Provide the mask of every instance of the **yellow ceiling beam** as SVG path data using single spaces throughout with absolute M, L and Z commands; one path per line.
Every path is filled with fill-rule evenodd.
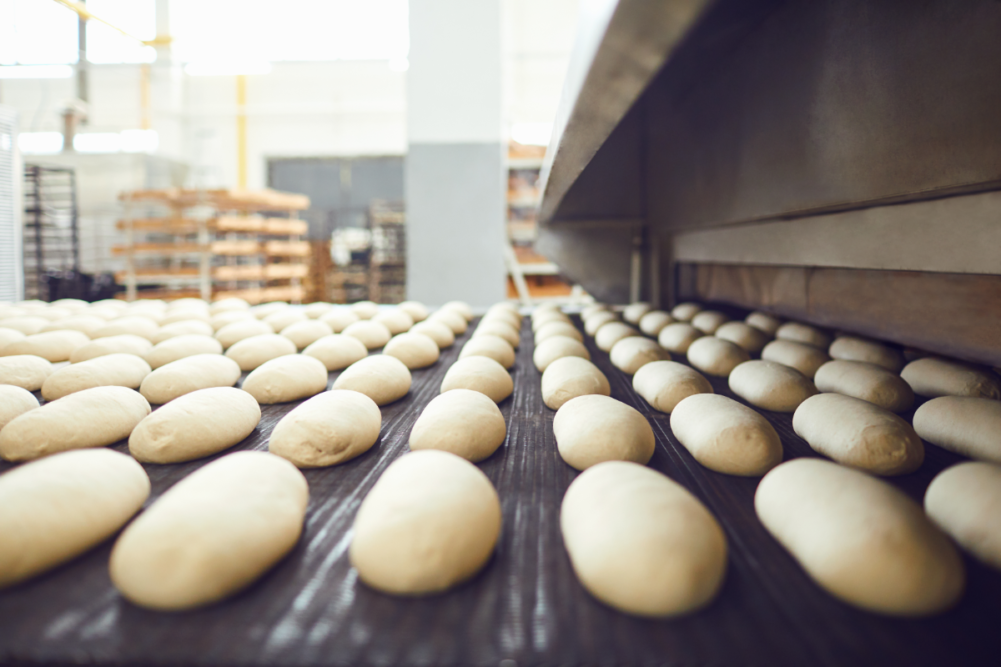
M 172 38 L 168 36 L 159 36 L 151 40 L 144 40 L 132 34 L 97 15 L 88 10 L 85 4 L 76 0 L 54 0 L 59 4 L 64 6 L 78 14 L 81 19 L 85 21 L 94 20 L 104 24 L 115 30 L 125 36 L 138 41 L 147 46 L 164 46 L 171 43 Z

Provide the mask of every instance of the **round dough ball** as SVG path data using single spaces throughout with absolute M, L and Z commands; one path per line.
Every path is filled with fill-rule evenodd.
M 290 461 L 300 468 L 307 468 L 331 466 L 346 462 L 368 451 L 378 439 L 382 422 L 380 409 L 370 397 L 355 391 L 333 390 L 321 393 L 302 403 L 282 418 L 272 432 L 269 443 L 269 451 Z
M 700 304 L 691 302 L 686 302 L 676 305 L 671 311 L 671 316 L 676 320 L 680 322 L 690 322 L 697 313 L 701 312 L 703 308 Z
M 221 344 L 225 350 L 240 341 L 255 336 L 275 333 L 274 329 L 268 324 L 264 322 L 255 320 L 242 320 L 224 326 L 215 333 L 215 337 Z
M 918 408 L 913 417 L 913 428 L 922 439 L 948 450 L 972 458 L 1001 463 L 1001 402 L 994 399 L 953 396 L 945 396 L 929 400 Z
M 302 350 L 323 337 L 328 336 L 333 334 L 331 327 L 323 322 L 315 320 L 308 320 L 306 321 L 294 323 L 281 330 L 281 336 L 287 338 L 293 342 L 298 350 Z
M 457 313 L 468 322 L 472 320 L 474 316 L 472 310 L 468 304 L 462 301 L 449 301 L 442 306 L 439 311 L 449 310 Z
M 656 337 L 663 328 L 674 322 L 674 318 L 664 311 L 654 310 L 643 315 L 639 322 L 639 327 L 640 331 L 647 335 Z
M 579 471 L 603 462 L 615 460 L 646 464 L 653 455 L 655 448 L 655 437 L 649 422 L 635 409 L 615 399 L 602 395 L 583 395 L 565 402 L 558 410 L 553 423 L 554 433 L 560 455 L 567 464 Z
M 738 365 L 729 375 L 729 386 L 731 391 L 753 405 L 762 409 L 778 412 L 794 412 L 803 401 L 819 392 L 811 381 L 793 368 L 774 362 L 762 360 L 751 360 Z
M 506 426 L 504 418 L 494 401 L 483 393 L 467 389 L 455 389 L 439 395 L 430 402 L 418 418 L 411 431 L 409 443 L 411 450 L 433 449 L 449 452 L 472 462 L 478 462 L 491 456 L 506 439 Z
M 474 464 L 444 451 L 426 450 L 406 454 L 390 464 L 361 504 L 353 528 L 353 537 L 349 552 L 351 562 L 363 582 L 381 591 L 401 595 L 417 595 L 443 591 L 474 576 L 489 560 L 500 534 L 501 512 L 498 496 L 488 478 Z
M 783 324 L 781 320 L 771 315 L 758 311 L 756 311 L 749 314 L 745 319 L 745 323 L 769 335 L 769 337 L 774 337 L 778 329 Z
M 237 362 L 241 371 L 253 371 L 266 362 L 282 356 L 295 354 L 297 350 L 294 342 L 287 338 L 278 334 L 263 334 L 238 341 L 226 351 L 225 356 Z
M 139 423 L 129 437 L 129 451 L 137 461 L 160 464 L 179 463 L 206 457 L 234 446 L 249 436 L 261 421 L 261 410 L 256 400 L 247 392 L 231 387 L 214 387 L 199 390 L 186 394 L 153 412 Z
M 153 346 L 151 342 L 144 338 L 128 334 L 119 335 L 94 340 L 73 351 L 70 357 L 70 362 L 74 364 L 99 357 L 118 353 L 129 354 L 144 357 L 152 350 Z
M 1001 467 L 989 463 L 968 462 L 950 467 L 938 474 L 927 489 L 924 500 L 925 511 L 931 520 L 963 548 L 982 562 L 997 569 L 1001 569 Z
M 728 397 L 707 393 L 689 396 L 677 404 L 671 414 L 671 429 L 677 439 L 701 465 L 720 473 L 743 476 L 761 476 L 781 462 L 783 454 L 781 439 L 769 421 L 755 411 Z
M 0 357 L 26 355 L 34 355 L 44 358 L 53 363 L 68 361 L 75 350 L 88 344 L 90 340 L 86 334 L 73 330 L 64 330 L 28 335 L 24 340 L 8 343 L 0 352 Z
M 296 323 L 309 321 L 309 318 L 301 311 L 296 309 L 288 308 L 263 318 L 263 322 L 268 324 L 277 332 L 282 330 Z
M 768 335 L 754 327 L 742 322 L 725 322 L 716 329 L 714 335 L 718 338 L 732 342 L 750 353 L 760 353 L 770 339 Z
M 364 319 L 347 327 L 343 330 L 342 335 L 352 336 L 359 340 L 370 350 L 381 348 L 388 343 L 392 335 L 387 327 L 379 322 Z
M 342 333 L 344 329 L 361 320 L 352 310 L 345 308 L 334 308 L 332 311 L 320 317 L 318 320 L 328 325 L 332 329 L 333 333 Z
M 484 320 L 479 323 L 472 335 L 473 338 L 485 335 L 491 335 L 499 337 L 503 339 L 515 349 L 519 346 L 520 340 L 520 336 L 517 330 L 507 322 L 498 320 L 488 321 Z
M 131 334 L 146 338 L 152 341 L 159 327 L 158 322 L 146 316 L 140 315 L 130 315 L 109 321 L 105 326 L 92 333 L 90 337 L 94 339 L 125 334 Z
M 468 328 L 468 322 L 461 314 L 454 310 L 441 309 L 430 315 L 427 321 L 439 322 L 448 326 L 454 335 L 460 335 L 466 332 Z
M 415 323 L 413 319 L 404 311 L 398 308 L 383 311 L 371 318 L 371 321 L 381 323 L 390 331 L 391 335 L 395 335 L 403 333 L 409 330 Z
M 493 309 L 487 312 L 481 320 L 480 325 L 481 327 L 484 323 L 497 322 L 505 324 L 518 331 L 521 329 L 521 316 L 506 309 L 501 309 Z
M 339 334 L 332 334 L 318 340 L 303 350 L 302 354 L 316 358 L 323 362 L 329 372 L 343 369 L 368 356 L 368 351 L 364 344 L 356 338 Z
M 16 386 L 29 391 L 36 391 L 40 389 L 46 379 L 54 370 L 51 362 L 41 357 L 33 355 L 15 355 L 17 356 L 0 357 L 0 384 Z
M 642 336 L 637 330 L 630 326 L 621 322 L 609 322 L 601 327 L 595 335 L 595 343 L 598 348 L 605 352 L 609 352 L 616 343 L 623 339 L 634 336 Z
M 434 340 L 439 349 L 444 349 L 449 347 L 455 342 L 455 336 L 450 328 L 440 321 L 424 321 L 416 324 L 411 328 L 410 333 L 418 333 L 429 337 Z
M 693 369 L 683 364 L 671 361 L 654 361 L 643 366 L 634 374 L 632 385 L 634 390 L 652 407 L 661 412 L 670 413 L 680 401 L 692 395 L 701 393 L 712 394 L 714 389 L 705 377 Z
M 15 418 L 28 411 L 39 407 L 39 402 L 31 392 L 19 386 L 0 384 L 0 430 Z
M 589 317 L 584 319 L 584 330 L 586 334 L 593 337 L 597 334 L 598 330 L 608 323 L 617 322 L 619 319 L 617 315 L 610 311 L 600 311 Z
M 52 373 L 44 382 L 41 391 L 43 398 L 47 401 L 52 401 L 82 390 L 102 386 L 121 386 L 136 390 L 143 380 L 151 371 L 149 364 L 139 356 L 128 354 L 111 354 L 63 367 Z
M 831 340 L 830 336 L 819 329 L 808 325 L 796 322 L 786 322 L 777 329 L 775 335 L 777 339 L 792 341 L 814 346 L 822 350 L 826 350 L 830 347 Z
M 876 365 L 862 362 L 833 360 L 823 365 L 816 373 L 814 379 L 817 388 L 822 392 L 833 392 L 867 401 L 893 412 L 900 412 L 908 410 L 913 406 L 914 395 L 909 385 L 898 375 Z
M 600 312 L 609 311 L 609 307 L 607 304 L 599 303 L 593 303 L 581 309 L 580 317 L 585 320 L 594 315 Z
M 691 321 L 692 326 L 708 335 L 712 335 L 723 324 L 729 321 L 729 317 L 719 311 L 705 310 L 696 314 Z
M 853 336 L 841 336 L 834 340 L 828 351 L 831 359 L 865 362 L 880 366 L 894 373 L 900 373 L 905 363 L 902 354 L 897 350 L 877 342 Z
M 140 386 L 140 393 L 152 404 L 164 404 L 180 396 L 201 389 L 212 387 L 233 387 L 241 376 L 241 370 L 237 362 L 219 354 L 199 354 L 182 358 L 164 365 L 154 370 L 145 378 Z
M 362 320 L 370 320 L 376 316 L 379 312 L 378 305 L 371 301 L 360 301 L 350 305 L 350 310 Z
M 666 326 L 658 334 L 658 344 L 665 349 L 672 353 L 679 354 L 686 354 L 692 342 L 704 336 L 704 333 L 687 323 L 683 322 L 677 322 Z
M 564 357 L 551 362 L 542 375 L 541 390 L 545 405 L 556 411 L 569 400 L 581 396 L 594 394 L 606 396 L 610 396 L 610 385 L 606 376 L 591 361 L 578 357 Z
M 583 342 L 583 335 L 570 322 L 556 321 L 551 321 L 539 328 L 535 335 L 534 341 L 537 345 L 554 336 L 565 336 Z
M 285 403 L 312 396 L 326 390 L 328 378 L 327 370 L 323 362 L 311 356 L 291 354 L 266 361 L 250 373 L 243 382 L 242 389 L 250 394 L 261 404 Z
M 532 321 L 532 329 L 534 333 L 538 333 L 541 329 L 547 325 L 557 323 L 571 324 L 570 318 L 560 311 L 544 310 L 537 315 L 533 314 Z
M 344 389 L 357 391 L 369 397 L 380 406 L 391 403 L 404 397 L 409 390 L 412 382 L 412 376 L 404 363 L 395 357 L 382 354 L 369 356 L 356 362 L 343 371 L 336 379 L 332 389 Z
M 933 357 L 925 357 L 910 362 L 902 369 L 901 376 L 916 394 L 927 397 L 950 396 L 979 397 L 997 400 L 1001 398 L 1001 383 L 996 375 L 985 369 L 980 369 L 959 362 Z
M 610 352 L 610 360 L 617 368 L 630 375 L 634 374 L 646 364 L 657 361 L 671 360 L 671 356 L 669 352 L 650 339 L 639 337 L 629 337 L 621 340 L 613 346 Z
M 472 356 L 485 356 L 496 361 L 506 368 L 510 368 L 514 365 L 516 356 L 514 350 L 509 343 L 500 337 L 489 334 L 471 338 L 463 347 L 459 355 L 460 360 Z
M 440 388 L 441 393 L 459 389 L 467 389 L 479 392 L 487 396 L 496 403 L 503 401 L 513 392 L 513 380 L 510 375 L 501 364 L 490 358 L 482 356 L 472 356 L 457 361 L 449 368 L 445 375 Z
M 582 342 L 566 336 L 555 336 L 547 339 L 536 347 L 533 354 L 533 361 L 535 366 L 540 372 L 544 372 L 551 363 L 558 359 L 572 356 L 590 360 L 590 354 Z
M 411 370 L 427 367 L 437 362 L 440 354 L 437 344 L 429 337 L 420 333 L 402 333 L 393 337 L 385 346 L 384 354 L 398 358 Z
M 692 342 L 687 351 L 687 356 L 689 363 L 696 368 L 706 374 L 722 377 L 726 377 L 740 364 L 750 360 L 750 356 L 747 351 L 733 343 L 711 336 L 705 336 Z
M 402 302 L 398 306 L 398 308 L 410 316 L 415 323 L 418 323 L 426 319 L 429 315 L 428 309 L 423 303 L 416 301 L 410 300 Z
M 305 306 L 302 311 L 309 319 L 317 319 L 329 313 L 334 307 L 332 303 L 324 302 L 315 302 Z
M 623 311 L 623 320 L 630 324 L 636 325 L 644 315 L 653 310 L 651 304 L 644 302 L 637 302 L 626 306 Z
M 768 343 L 761 352 L 761 359 L 776 362 L 795 369 L 808 378 L 813 379 L 818 369 L 831 360 L 825 352 L 815 347 L 802 343 L 786 340 L 775 340 Z
M 8 344 L 17 341 L 25 340 L 26 335 L 19 331 L 12 329 L 4 328 L 0 328 L 0 349 L 1 349 Z
M 155 345 L 145 356 L 146 360 L 154 370 L 174 361 L 199 354 L 213 354 L 222 355 L 223 347 L 219 340 L 212 337 L 199 335 L 185 335 L 176 337 Z

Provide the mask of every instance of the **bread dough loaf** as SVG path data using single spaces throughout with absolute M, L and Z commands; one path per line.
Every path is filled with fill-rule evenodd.
M 140 606 L 161 610 L 182 610 L 201 606 L 226 598 L 254 582 L 291 550 L 299 539 L 309 498 L 308 485 L 301 472 L 282 458 L 261 452 L 245 451 L 229 454 L 202 467 L 175 484 L 121 534 L 111 554 L 109 570 L 113 584 L 127 599 Z
M 142 467 L 129 456 L 109 450 L 88 450 L 63 453 L 21 466 L 0 475 L 0 579 L 0 589 L 31 578 L 55 567 L 87 551 L 115 533 L 139 510 L 149 495 L 150 482 Z
M 361 320 L 345 328 L 342 333 L 345 335 L 354 337 L 361 341 L 369 351 L 384 347 L 389 341 L 392 336 L 388 328 L 381 323 L 369 320 Z
M 634 328 L 621 322 L 609 322 L 601 327 L 595 335 L 595 343 L 598 348 L 605 352 L 610 352 L 617 342 L 629 337 L 639 337 L 642 335 Z
M 269 302 L 252 306 L 249 310 L 257 319 L 262 320 L 273 314 L 281 312 L 289 308 L 289 304 L 281 301 L 276 301 L 274 302 Z
M 585 320 L 597 313 L 609 311 L 609 307 L 607 304 L 596 302 L 582 308 L 580 314 L 581 318 Z
M 709 375 L 727 377 L 739 365 L 751 359 L 747 351 L 731 342 L 710 336 L 704 336 L 693 341 L 688 347 L 687 356 L 689 363 L 697 369 Z
M 499 337 L 504 340 L 515 349 L 519 346 L 520 340 L 520 336 L 517 330 L 511 325 L 505 321 L 499 320 L 494 320 L 490 321 L 484 320 L 479 323 L 472 335 L 473 338 L 484 335 L 491 335 Z
M 610 396 L 610 385 L 606 376 L 590 361 L 577 357 L 565 357 L 553 361 L 542 374 L 541 389 L 543 400 L 547 407 L 557 410 L 568 401 L 579 396 L 595 394 L 606 396 Z
M 916 394 L 928 397 L 951 396 L 979 397 L 997 400 L 1001 398 L 1001 382 L 995 374 L 985 369 L 981 369 L 959 362 L 933 357 L 925 357 L 910 362 L 902 369 L 901 376 Z
M 30 460 L 69 450 L 107 446 L 128 437 L 137 424 L 151 411 L 146 400 L 134 390 L 115 386 L 107 386 L 83 390 L 24 413 L 10 421 L 0 432 L 0 457 L 10 461 Z
M 652 305 L 646 302 L 637 302 L 627 305 L 623 310 L 623 320 L 630 324 L 636 325 L 644 315 L 652 310 Z
M 26 355 L 35 355 L 54 363 L 68 361 L 75 350 L 88 344 L 90 340 L 86 334 L 72 330 L 54 331 L 29 335 L 25 339 L 7 344 L 0 352 L 0 357 Z
M 224 326 L 215 333 L 215 337 L 221 344 L 225 350 L 240 341 L 255 336 L 275 333 L 274 329 L 268 324 L 264 322 L 255 320 L 243 320 Z
M 896 415 L 871 403 L 852 397 L 832 393 L 817 395 L 807 399 L 798 407 L 793 417 L 793 430 L 816 451 L 844 465 L 886 476 L 906 474 L 918 470 L 924 459 L 924 446 L 912 426 Z
M 362 320 L 370 320 L 380 312 L 377 304 L 371 301 L 366 300 L 353 303 L 349 306 L 350 310 L 358 316 Z
M 389 331 L 391 335 L 396 335 L 408 331 L 415 323 L 413 319 L 404 311 L 397 308 L 381 311 L 370 320 L 383 324 Z
M 0 327 L 0 350 L 8 344 L 17 341 L 25 340 L 26 335 L 19 331 L 12 329 L 4 328 Z
M 480 392 L 487 396 L 496 403 L 503 401 L 513 393 L 513 380 L 503 366 L 492 359 L 480 356 L 474 356 L 458 360 L 449 368 L 444 377 L 440 389 L 441 393 L 459 389 L 467 389 Z
M 575 574 L 589 592 L 603 602 L 623 612 L 644 616 L 674 616 L 692 612 L 710 603 L 721 587 L 727 567 L 727 543 L 724 532 L 710 512 L 687 490 L 661 473 L 634 463 L 611 461 L 594 466 L 577 477 L 566 491 L 560 511 L 561 531 Z
M 590 354 L 584 344 L 576 339 L 564 336 L 555 336 L 549 338 L 537 345 L 533 353 L 533 363 L 539 372 L 544 372 L 551 363 L 558 359 L 572 356 L 590 360 Z
M 474 317 L 472 310 L 468 304 L 462 301 L 449 301 L 438 310 L 443 311 L 449 310 L 457 313 L 468 322 L 472 320 Z
M 777 329 L 775 335 L 777 339 L 787 340 L 810 345 L 822 350 L 827 350 L 831 342 L 831 337 L 819 329 L 808 325 L 796 322 L 786 322 Z
M 770 337 L 774 336 L 781 325 L 782 321 L 774 316 L 758 311 L 754 311 L 745 318 L 745 323 L 765 333 Z
M 813 379 L 818 369 L 832 359 L 825 352 L 815 347 L 802 343 L 785 340 L 774 340 L 766 345 L 761 353 L 761 359 L 776 362 L 795 369 L 808 378 Z
M 629 337 L 621 340 L 614 345 L 610 352 L 610 361 L 618 368 L 624 372 L 631 375 L 635 373 L 646 364 L 658 361 L 671 360 L 671 354 L 651 339 L 640 337 Z
M 468 321 L 460 313 L 453 309 L 446 309 L 442 308 L 430 315 L 427 321 L 439 322 L 449 327 L 454 335 L 460 335 L 466 332 L 468 328 Z
M 883 367 L 891 372 L 899 374 L 905 363 L 903 356 L 899 351 L 881 343 L 854 336 L 839 336 L 831 344 L 828 352 L 832 359 L 864 362 Z
M 29 391 L 36 391 L 40 389 L 46 379 L 54 370 L 51 362 L 41 357 L 33 355 L 15 355 L 17 356 L 0 357 L 0 384 L 13 385 Z
M 719 311 L 703 310 L 693 316 L 690 323 L 697 329 L 708 335 L 712 335 L 723 324 L 729 321 L 729 317 Z
M 534 338 L 536 345 L 540 344 L 549 338 L 556 336 L 562 336 L 571 338 L 583 343 L 583 336 L 577 328 L 572 323 L 561 321 L 551 321 L 538 329 Z
M 567 401 L 558 410 L 553 422 L 553 429 L 559 453 L 566 463 L 577 470 L 584 470 L 599 463 L 616 460 L 647 464 L 655 451 L 655 440 L 653 430 L 646 418 L 636 410 L 622 402 L 604 395 L 583 395 Z
M 1001 467 L 989 463 L 967 462 L 948 468 L 937 475 L 927 489 L 924 500 L 924 507 L 929 518 L 964 549 L 984 563 L 1001 570 Z
M 632 383 L 633 389 L 652 407 L 661 412 L 670 413 L 680 401 L 694 394 L 703 393 L 713 394 L 712 386 L 705 377 L 693 369 L 683 364 L 671 361 L 655 361 L 641 367 L 634 376 Z
M 956 604 L 965 587 L 965 574 L 961 558 L 947 538 L 933 526 L 915 502 L 889 484 L 865 474 L 815 458 L 799 458 L 780 465 L 762 479 L 755 494 L 755 509 L 762 523 L 821 587 L 846 603 L 882 614 L 905 616 L 924 616 L 939 613 Z
M 28 411 L 39 407 L 39 402 L 32 393 L 21 387 L 13 385 L 0 384 L 0 430 L 15 418 Z
M 445 349 L 454 344 L 455 336 L 450 328 L 440 321 L 424 321 L 416 324 L 411 328 L 410 333 L 418 333 L 430 337 L 440 349 Z
M 718 338 L 732 342 L 752 354 L 760 353 L 770 339 L 769 335 L 743 322 L 726 322 L 718 327 L 714 335 Z
M 674 322 L 674 318 L 664 311 L 655 310 L 647 313 L 640 319 L 639 324 L 640 331 L 647 335 L 656 337 L 663 328 Z
M 237 362 L 222 355 L 210 354 L 197 354 L 164 365 L 148 374 L 140 386 L 140 392 L 151 404 L 164 404 L 182 395 L 201 389 L 212 387 L 233 387 L 242 373 Z
M 972 458 L 1001 463 L 1001 401 L 984 398 L 945 396 L 932 399 L 920 406 L 914 414 L 913 425 L 916 432 L 924 440 L 948 450 Z
M 212 354 L 221 355 L 223 351 L 223 345 L 216 339 L 211 337 L 199 335 L 186 335 L 176 337 L 155 345 L 145 356 L 146 360 L 154 370 L 174 361 L 199 354 Z
M 190 461 L 212 455 L 238 444 L 250 435 L 260 422 L 261 410 L 256 400 L 245 391 L 231 387 L 213 387 L 188 393 L 153 412 L 139 423 L 129 436 L 129 451 L 140 462 L 166 464 Z
M 477 462 L 488 458 L 504 443 L 506 436 L 506 423 L 494 400 L 482 393 L 467 389 L 456 389 L 441 394 L 432 400 L 419 416 L 412 429 L 409 441 L 410 449 L 414 451 L 428 449 L 441 450 L 454 454 L 472 462 Z
M 309 320 L 307 321 L 294 323 L 281 330 L 280 334 L 293 342 L 298 350 L 302 350 L 323 337 L 333 334 L 331 327 L 326 323 L 316 320 Z
M 310 321 L 309 318 L 300 310 L 289 308 L 283 310 L 269 315 L 262 319 L 263 322 L 270 325 L 275 332 L 279 332 L 295 323 Z
M 392 356 L 382 354 L 369 356 L 356 362 L 339 374 L 332 388 L 358 391 L 369 397 L 379 406 L 391 403 L 404 397 L 410 389 L 412 378 L 410 371 L 402 361 Z
M 738 365 L 730 374 L 728 380 L 731 391 L 758 408 L 778 412 L 794 412 L 803 401 L 819 392 L 813 383 L 795 369 L 775 362 L 763 360 L 751 360 Z
M 318 340 L 303 350 L 302 354 L 316 358 L 323 362 L 328 371 L 336 371 L 347 367 L 368 355 L 368 351 L 364 344 L 356 338 L 339 334 L 332 334 Z
M 252 396 L 261 404 L 285 403 L 312 396 L 326 390 L 328 378 L 327 370 L 323 362 L 311 356 L 294 354 L 268 360 L 248 375 L 242 384 L 242 389 Z
M 331 311 L 318 319 L 332 328 L 333 333 L 342 333 L 344 329 L 356 322 L 360 321 L 359 317 L 349 309 L 345 308 L 335 308 Z
M 268 361 L 283 356 L 296 354 L 297 349 L 295 343 L 288 338 L 278 334 L 263 334 L 243 339 L 235 343 L 226 351 L 225 356 L 236 362 L 239 366 L 241 371 L 252 371 Z
M 783 454 L 781 439 L 771 424 L 759 413 L 728 397 L 707 393 L 700 393 L 681 400 L 671 413 L 671 429 L 677 439 L 701 465 L 720 473 L 743 476 L 761 476 L 781 462 Z
M 508 342 L 501 338 L 490 334 L 487 334 L 472 338 L 463 346 L 458 358 L 463 359 L 473 356 L 485 356 L 496 361 L 506 368 L 511 368 L 514 364 L 516 356 L 514 350 Z
M 103 327 L 92 333 L 90 337 L 95 339 L 110 336 L 129 334 L 140 336 L 152 341 L 159 328 L 158 322 L 150 317 L 139 315 L 128 315 L 110 321 Z
M 411 300 L 402 302 L 398 306 L 398 308 L 410 316 L 414 323 L 418 323 L 426 319 L 429 315 L 428 308 L 421 302 Z
M 149 364 L 140 357 L 132 354 L 111 354 L 63 367 L 52 373 L 44 382 L 41 391 L 43 398 L 47 401 L 52 401 L 82 390 L 102 386 L 119 386 L 137 390 L 142 381 L 151 371 Z
M 93 340 L 75 350 L 70 356 L 70 362 L 74 364 L 107 355 L 122 353 L 144 357 L 152 350 L 153 346 L 151 342 L 144 338 L 128 334 L 119 335 Z
M 85 334 L 89 337 L 101 328 L 106 325 L 106 320 L 99 317 L 86 315 L 79 315 L 65 318 L 54 321 L 42 328 L 40 332 L 64 330 L 74 330 L 79 331 Z
M 865 400 L 893 412 L 902 412 L 908 410 L 913 406 L 914 394 L 909 385 L 898 375 L 876 365 L 863 362 L 833 360 L 823 365 L 816 373 L 814 379 L 817 389 L 823 392 L 833 392 Z
M 334 306 L 331 302 L 314 302 L 303 307 L 302 311 L 308 318 L 316 320 L 327 314 L 333 310 Z
M 533 333 L 537 333 L 544 327 L 551 324 L 571 324 L 570 318 L 560 311 L 544 310 L 537 314 L 533 312 L 532 321 L 532 327 Z
M 254 316 L 247 311 L 224 311 L 210 317 L 209 323 L 212 327 L 214 332 L 218 332 L 222 328 L 227 325 L 235 322 L 247 320 L 257 320 Z
M 32 335 L 41 332 L 42 329 L 49 324 L 49 321 L 41 317 L 21 316 L 0 319 L 0 327 L 15 330 L 25 335 Z
M 679 354 L 686 354 L 692 342 L 704 336 L 703 332 L 684 322 L 676 322 L 666 326 L 659 332 L 657 340 L 660 346 L 672 353 Z
M 615 313 L 608 311 L 600 311 L 595 314 L 584 319 L 584 330 L 586 334 L 592 337 L 596 335 L 598 330 L 608 323 L 617 322 L 619 319 Z
M 214 330 L 210 324 L 201 320 L 181 320 L 164 325 L 154 333 L 151 340 L 154 344 L 177 336 L 194 334 L 210 336 L 214 334 Z
M 383 592 L 400 595 L 419 595 L 443 591 L 474 576 L 489 560 L 500 534 L 501 512 L 498 496 L 488 478 L 473 464 L 446 451 L 425 450 L 406 454 L 390 464 L 361 504 L 353 528 L 353 537 L 349 551 L 351 563 L 364 583 Z
M 398 358 L 411 370 L 428 367 L 437 362 L 440 355 L 439 347 L 430 337 L 420 333 L 403 333 L 393 337 L 385 347 L 384 354 Z
M 282 418 L 272 431 L 268 447 L 271 453 L 289 460 L 299 468 L 308 468 L 332 466 L 348 461 L 368 451 L 379 438 L 382 420 L 379 408 L 371 398 L 356 391 L 342 390 L 324 391 L 302 403 Z

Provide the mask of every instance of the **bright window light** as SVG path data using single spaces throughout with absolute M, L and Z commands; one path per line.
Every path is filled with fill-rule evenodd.
M 531 123 L 516 123 L 512 125 L 511 133 L 512 139 L 521 144 L 528 145 L 548 146 L 550 140 L 552 135 L 553 127 L 552 123 L 529 122 Z
M 272 69 L 271 63 L 267 62 L 244 60 L 239 61 L 233 60 L 226 61 L 196 61 L 188 63 L 185 67 L 185 73 L 191 76 L 224 76 L 247 75 L 261 75 L 269 73 Z
M 128 153 L 154 153 L 158 147 L 158 132 L 154 130 L 125 130 L 121 132 L 121 151 Z
M 72 78 L 74 71 L 73 67 L 68 65 L 14 65 L 10 66 L 0 66 L 0 79 L 51 79 Z
M 19 64 L 72 64 L 78 62 L 78 20 L 75 12 L 52 1 L 45 2 L 28 0 L 0 0 L 0 53 L 0 64 L 8 65 Z
M 122 151 L 122 137 L 120 133 L 116 132 L 97 132 L 93 133 L 88 133 L 78 134 L 74 136 L 73 141 L 74 150 L 81 153 L 116 153 Z
M 24 132 L 18 134 L 18 146 L 21 152 L 25 154 L 53 154 L 61 152 L 63 148 L 63 135 L 59 132 Z
M 398 72 L 406 72 L 409 68 L 409 60 L 405 57 L 398 57 L 389 60 L 389 66 L 390 70 Z
M 87 25 L 87 61 L 98 64 L 137 63 L 150 63 L 156 60 L 156 50 L 152 47 L 143 45 L 140 41 L 127 36 L 105 24 L 98 21 L 90 21 Z M 156 21 L 155 0 L 87 0 L 87 9 L 138 39 L 151 41 L 156 35 Z

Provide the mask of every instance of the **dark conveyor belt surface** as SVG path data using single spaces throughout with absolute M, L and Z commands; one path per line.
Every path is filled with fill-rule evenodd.
M 498 488 L 505 521 L 497 552 L 481 574 L 463 586 L 442 595 L 418 599 L 396 598 L 373 591 L 358 581 L 346 557 L 357 506 L 388 464 L 406 451 L 410 428 L 424 406 L 437 394 L 442 377 L 470 334 L 463 335 L 432 368 L 417 371 L 408 397 L 383 408 L 382 438 L 370 452 L 342 466 L 306 471 L 311 498 L 302 540 L 290 555 L 259 582 L 232 599 L 202 610 L 172 614 L 151 612 L 126 603 L 112 587 L 106 569 L 112 541 L 44 576 L 0 593 L 0 664 L 195 665 L 579 665 L 888 665 L 996 664 L 1001 648 L 1001 574 L 966 558 L 969 588 L 957 608 L 939 617 L 918 620 L 881 617 L 848 607 L 819 590 L 757 521 L 752 505 L 757 478 L 730 477 L 703 469 L 672 437 L 668 416 L 653 410 L 631 390 L 631 381 L 588 341 L 593 358 L 611 380 L 612 396 L 638 408 L 654 425 L 658 446 L 650 465 L 686 486 L 710 508 L 726 531 L 731 550 L 727 578 L 717 601 L 701 612 L 680 619 L 650 620 L 624 616 L 591 598 L 575 579 L 559 532 L 559 502 L 576 473 L 559 459 L 551 429 L 554 412 L 542 405 L 539 374 L 532 365 L 533 337 L 526 319 L 516 366 L 514 395 L 499 406 L 508 422 L 508 442 L 480 466 Z M 919 472 L 891 481 L 919 500 L 934 474 L 960 458 L 929 445 L 926 460 Z M 208 459 L 179 465 L 145 465 L 154 486 L 149 503 Z M 264 407 L 260 427 L 236 449 L 266 449 L 269 431 L 296 403 Z M 790 416 L 766 413 L 782 435 L 786 458 L 814 454 L 793 432 Z M 732 396 L 723 380 L 712 380 L 717 392 Z M 12 466 L 0 461 L 0 475 Z

